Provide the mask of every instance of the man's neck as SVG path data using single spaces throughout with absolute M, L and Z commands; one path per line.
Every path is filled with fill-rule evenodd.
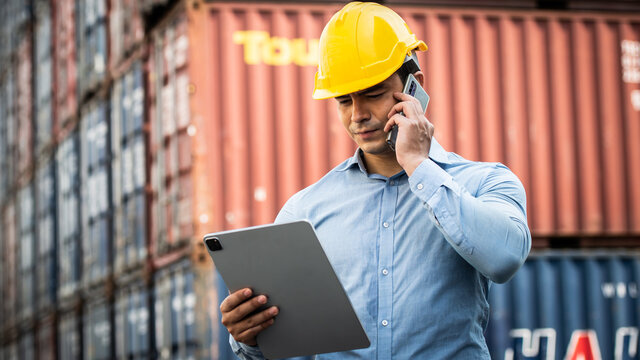
M 402 171 L 403 169 L 399 164 L 396 157 L 395 152 L 390 152 L 382 154 L 369 154 L 362 152 L 363 157 L 363 161 L 366 169 L 369 174 L 378 174 L 382 175 L 386 177 L 390 177 Z

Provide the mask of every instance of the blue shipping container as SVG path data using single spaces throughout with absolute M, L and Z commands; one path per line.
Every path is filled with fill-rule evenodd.
M 98 300 L 84 306 L 83 326 L 83 359 L 101 360 L 112 359 L 113 355 L 111 350 L 112 338 L 111 308 L 110 304 L 103 300 Z
M 140 62 L 135 62 L 130 71 L 115 82 L 112 92 L 111 103 L 113 193 L 113 199 L 115 215 L 115 245 L 114 272 L 120 273 L 143 264 L 147 257 L 146 234 L 146 207 L 145 178 L 146 160 L 145 142 L 143 130 L 143 115 L 144 101 L 143 76 Z
M 80 319 L 76 312 L 70 312 L 60 316 L 58 324 L 58 359 L 81 359 L 81 326 Z
M 81 172 L 83 237 L 82 247 L 83 265 L 83 285 L 88 286 L 101 282 L 110 274 L 111 264 L 111 220 L 110 183 L 109 126 L 105 104 L 101 102 L 88 107 L 82 118 L 81 127 Z
M 493 359 L 582 359 L 586 360 L 611 359 L 639 359 L 640 299 L 639 295 L 640 273 L 640 252 L 620 253 L 584 251 L 572 253 L 554 252 L 549 251 L 532 255 L 509 283 L 499 285 L 493 284 L 490 291 L 491 317 L 487 331 L 487 340 Z
M 36 296 L 38 309 L 42 309 L 53 306 L 56 301 L 56 271 L 57 267 L 56 260 L 56 228 L 55 224 L 56 214 L 55 179 L 55 162 L 52 157 L 45 166 L 43 166 L 36 171 L 36 241 L 37 247 L 36 252 L 37 256 L 36 267 Z
M 32 183 L 19 190 L 18 195 L 18 250 L 19 254 L 18 259 L 18 270 L 16 280 L 18 287 L 18 321 L 23 321 L 29 319 L 34 314 L 35 298 L 35 284 L 34 280 L 35 268 L 35 257 L 34 250 L 35 246 L 34 231 L 34 201 Z
M 119 359 L 145 359 L 150 357 L 150 322 L 149 299 L 148 291 L 141 282 L 126 287 L 118 291 L 116 295 L 115 308 L 116 344 L 116 357 Z
M 217 301 L 217 293 L 214 286 L 214 270 L 210 267 L 202 267 L 194 266 L 188 261 L 183 261 L 162 269 L 155 274 L 154 279 L 153 299 L 154 307 L 154 336 L 155 352 L 160 359 L 187 358 L 212 358 L 221 359 L 218 341 L 219 318 L 214 305 Z
M 58 147 L 56 157 L 57 175 L 57 196 L 58 202 L 57 224 L 59 248 L 58 275 L 59 273 L 58 295 L 60 299 L 74 295 L 78 288 L 81 278 L 81 263 L 80 192 L 80 159 L 78 139 L 77 133 L 74 132 L 63 141 Z

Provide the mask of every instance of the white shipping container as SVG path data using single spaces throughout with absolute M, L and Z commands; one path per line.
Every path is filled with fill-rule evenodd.
M 56 301 L 56 280 L 57 276 L 56 269 L 56 241 L 55 220 L 56 216 L 55 179 L 55 162 L 52 156 L 47 161 L 46 165 L 39 167 L 36 171 L 36 242 L 37 246 L 36 253 L 36 296 L 38 308 L 41 310 L 54 305 Z
M 35 100 L 36 114 L 36 154 L 39 154 L 47 146 L 51 144 L 55 131 L 52 107 L 53 94 L 52 79 L 52 37 L 51 8 L 49 2 L 41 1 L 36 3 L 35 34 L 34 40 L 35 44 L 35 77 L 34 75 L 36 102 Z
M 58 298 L 65 298 L 70 297 L 77 291 L 81 277 L 81 256 L 80 239 L 81 235 L 80 220 L 80 182 L 79 163 L 80 159 L 77 133 L 74 132 L 59 145 L 56 156 L 56 165 L 58 170 L 57 191 L 58 214 L 57 212 L 58 248 Z
M 105 104 L 101 101 L 87 106 L 82 116 L 80 127 L 81 158 L 80 163 L 81 174 L 82 224 L 83 285 L 89 287 L 104 280 L 111 272 L 111 219 L 112 215 L 110 199 L 110 187 L 109 138 L 109 123 Z
M 18 248 L 19 254 L 18 270 L 16 282 L 19 288 L 18 297 L 18 321 L 24 321 L 30 318 L 34 314 L 35 294 L 35 288 L 34 275 L 35 271 L 34 236 L 34 220 L 35 216 L 34 209 L 34 200 L 32 183 L 20 189 L 18 193 L 19 221 Z

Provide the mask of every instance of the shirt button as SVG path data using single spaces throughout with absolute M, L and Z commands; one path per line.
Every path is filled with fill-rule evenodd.
M 388 276 L 389 272 L 387 269 L 383 269 L 382 272 L 382 274 L 386 276 L 387 274 Z
M 396 183 L 392 180 L 390 182 L 391 187 L 392 186 Z
M 424 187 L 422 183 L 420 183 L 417 185 L 417 189 L 419 190 L 422 190 Z
M 382 320 L 381 324 L 386 327 L 389 323 L 388 322 L 387 320 Z
M 388 222 L 384 222 L 383 225 L 383 227 L 388 228 L 389 227 L 389 223 Z

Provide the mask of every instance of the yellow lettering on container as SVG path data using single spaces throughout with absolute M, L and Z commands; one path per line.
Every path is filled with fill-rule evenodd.
M 318 48 L 319 39 L 306 39 L 300 38 L 290 39 L 282 37 L 271 37 L 268 32 L 264 31 L 237 31 L 233 33 L 233 39 L 234 43 L 242 45 L 244 49 L 244 62 L 250 65 L 255 65 L 263 63 L 268 65 L 279 66 L 294 64 L 300 66 L 317 66 Z

